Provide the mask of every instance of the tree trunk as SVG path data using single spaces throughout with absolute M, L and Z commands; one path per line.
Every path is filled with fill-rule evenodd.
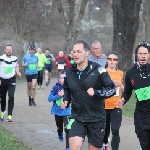
M 150 20 L 150 14 L 149 16 L 150 12 L 150 0 L 145 0 L 144 6 L 143 9 L 143 17 L 145 25 L 145 40 L 150 42 L 150 28 L 149 24 Z
M 132 55 L 136 36 L 139 25 L 139 15 L 141 0 L 113 0 L 113 27 L 114 25 L 113 34 L 114 32 L 113 39 L 113 50 L 117 51 L 119 55 L 120 62 L 119 63 L 119 69 L 126 71 L 132 64 Z
M 67 0 L 68 2 L 69 9 L 68 14 L 67 12 L 62 5 L 63 3 L 62 4 L 61 0 L 57 0 L 57 4 L 58 10 L 61 16 L 62 22 L 64 26 L 66 31 L 66 36 L 65 34 L 66 39 L 65 43 L 64 50 L 66 53 L 68 55 L 72 49 L 72 46 L 78 35 L 80 28 L 79 26 L 82 19 L 84 15 L 84 11 L 87 4 L 88 0 L 84 0 L 80 1 L 76 0 L 77 1 L 73 0 Z M 68 15 L 66 17 L 65 14 L 67 14 Z

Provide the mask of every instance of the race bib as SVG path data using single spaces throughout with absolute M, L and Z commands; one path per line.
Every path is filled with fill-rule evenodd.
M 34 64 L 29 64 L 29 70 L 36 70 L 36 65 Z
M 119 94 L 120 88 L 118 87 L 117 86 L 116 93 L 114 96 L 119 96 Z
M 56 103 L 59 107 L 60 105 L 63 100 L 63 98 L 58 98 L 60 99 L 56 100 Z
M 4 69 L 4 73 L 7 74 L 12 74 L 14 69 L 13 67 L 9 66 L 5 66 Z
M 148 87 L 142 88 L 135 90 L 135 91 L 138 101 L 149 100 L 150 98 L 150 86 Z
M 58 64 L 58 69 L 64 69 L 64 64 Z
M 46 59 L 46 64 L 50 64 L 52 62 L 48 59 Z

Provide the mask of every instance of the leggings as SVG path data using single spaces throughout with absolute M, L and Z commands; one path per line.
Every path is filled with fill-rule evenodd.
M 16 78 L 15 76 L 9 79 L 1 79 L 1 111 L 4 112 L 6 108 L 6 97 L 8 91 L 8 115 L 12 115 L 12 113 L 14 105 L 14 96 L 16 85 Z
M 120 138 L 119 134 L 119 130 L 121 126 L 122 118 L 122 109 L 118 108 L 113 108 L 115 109 L 106 109 L 106 124 L 105 133 L 103 141 L 106 145 L 108 142 L 108 138 L 110 134 L 110 125 L 111 123 L 112 139 L 111 144 L 112 150 L 118 150 L 119 148 Z
M 66 127 L 66 125 L 67 125 L 69 121 L 68 116 L 61 116 L 55 115 L 55 119 L 57 128 L 57 131 L 59 136 L 62 135 L 63 131 L 63 125 L 64 123 L 64 127 Z M 66 134 L 66 148 L 69 148 L 69 130 L 65 128 L 65 130 L 64 128 L 64 130 Z
M 44 68 L 41 69 L 43 70 L 38 71 L 38 77 L 37 81 L 38 85 L 42 85 L 43 83 L 43 78 Z

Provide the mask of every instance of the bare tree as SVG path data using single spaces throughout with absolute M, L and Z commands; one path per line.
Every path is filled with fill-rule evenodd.
M 145 25 L 145 39 L 146 41 L 150 41 L 150 28 L 149 24 L 150 20 L 150 14 L 149 16 L 150 12 L 150 0 L 145 0 L 145 2 L 143 6 L 143 17 Z
M 121 62 L 119 63 L 119 67 L 124 71 L 132 65 L 132 55 L 136 36 L 139 25 L 139 15 L 141 0 L 113 0 L 113 50 L 115 50 L 118 52 L 121 59 Z
M 87 4 L 88 0 L 81 0 L 83 1 L 77 0 L 68 0 L 66 1 L 66 5 L 68 5 L 68 10 L 64 7 L 63 6 L 63 0 L 57 0 L 57 7 L 61 17 L 63 25 L 64 25 L 65 31 L 66 35 L 65 33 L 66 40 L 65 44 L 64 49 L 67 53 L 68 55 L 71 50 L 71 46 L 73 45 L 71 45 L 76 39 L 80 30 L 80 23 L 84 15 L 84 11 Z

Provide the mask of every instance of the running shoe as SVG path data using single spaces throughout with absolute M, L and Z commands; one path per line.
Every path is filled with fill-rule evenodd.
M 37 88 L 40 89 L 40 86 L 38 84 Z
M 5 121 L 4 120 L 5 113 L 3 112 L 2 111 L 0 116 L 1 118 L 1 122 Z
M 71 150 L 68 148 L 64 149 L 67 150 Z
M 42 87 L 41 85 L 41 89 L 44 89 L 43 85 Z
M 6 121 L 8 122 L 12 122 L 12 116 L 10 115 L 8 116 Z
M 32 98 L 32 106 L 36 106 L 36 104 L 34 100 Z
M 32 99 L 29 99 L 29 106 L 32 106 Z
M 62 141 L 63 143 L 64 139 L 63 135 L 59 135 L 58 138 L 61 143 Z
M 49 86 L 50 83 L 50 78 L 47 83 L 48 83 Z
M 108 143 L 106 144 L 103 143 L 103 150 L 109 150 L 108 145 Z
M 48 82 L 46 82 L 45 85 L 48 86 Z

